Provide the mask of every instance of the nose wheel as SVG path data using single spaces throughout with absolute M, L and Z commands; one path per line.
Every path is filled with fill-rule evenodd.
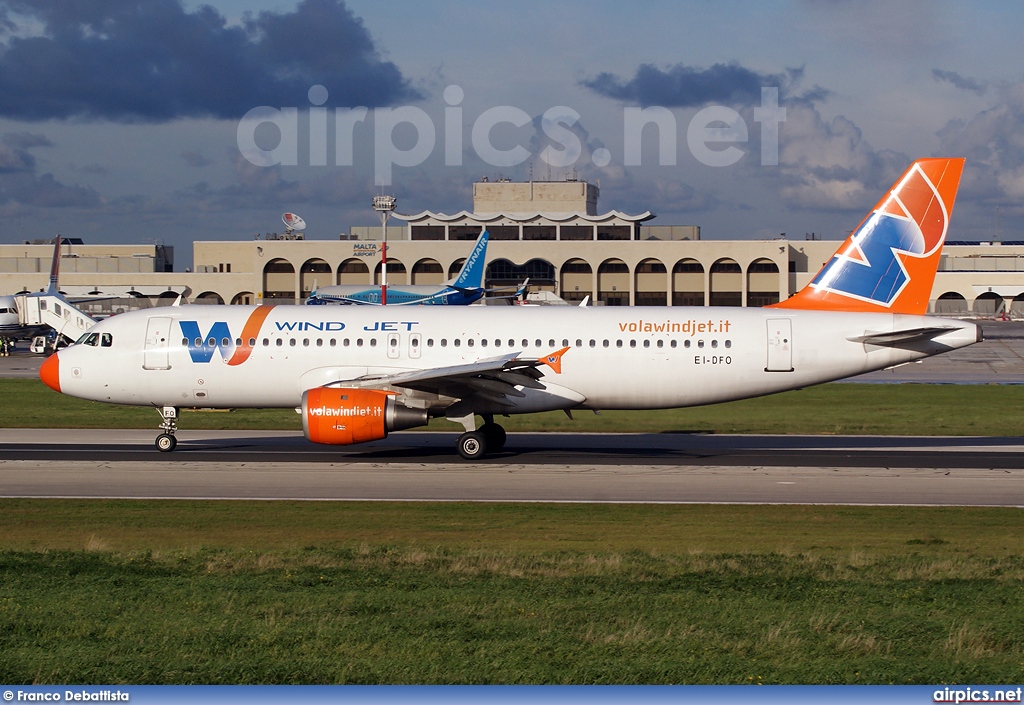
M 164 407 L 160 410 L 162 421 L 159 427 L 163 432 L 155 440 L 155 445 L 158 450 L 162 452 L 170 452 L 175 449 L 177 442 L 175 435 L 177 428 L 177 415 L 178 409 L 174 407 Z
M 161 433 L 156 439 L 155 444 L 158 450 L 162 452 L 169 452 L 174 450 L 177 442 L 175 436 L 168 433 Z

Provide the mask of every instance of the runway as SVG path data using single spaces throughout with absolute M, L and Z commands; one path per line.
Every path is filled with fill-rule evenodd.
M 0 497 L 78 497 L 453 501 L 672 502 L 1024 506 L 1024 438 L 961 437 L 745 436 L 690 434 L 512 434 L 504 451 L 470 465 L 455 454 L 453 433 L 403 432 L 377 442 L 351 447 L 324 447 L 307 442 L 299 434 L 279 431 L 221 432 L 180 431 L 178 450 L 166 455 L 152 448 L 156 431 L 110 430 L 0 429 Z M 856 377 L 850 382 L 977 384 L 1024 384 L 1024 322 L 984 321 L 985 343 L 909 365 Z M 22 352 L 0 360 L 0 377 L 36 377 L 43 357 Z
M 511 434 L 505 450 L 478 463 L 465 463 L 455 454 L 453 433 L 399 433 L 371 444 L 342 448 L 318 446 L 287 432 L 180 432 L 178 450 L 168 455 L 154 451 L 152 431 L 0 429 L 0 497 L 77 497 L 340 500 L 862 504 L 883 505 L 1024 506 L 1024 438 L 753 436 L 666 434 Z

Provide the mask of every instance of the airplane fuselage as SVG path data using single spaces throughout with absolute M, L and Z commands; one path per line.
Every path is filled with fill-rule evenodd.
M 693 406 L 763 395 L 878 370 L 977 342 L 980 333 L 973 323 L 911 315 L 718 307 L 474 307 L 452 310 L 417 307 L 321 307 L 285 306 L 183 306 L 131 312 L 99 322 L 92 330 L 94 344 L 77 344 L 59 353 L 60 392 L 105 402 L 163 407 L 297 407 L 305 390 L 380 375 L 466 364 L 513 353 L 522 358 L 539 358 L 566 346 L 559 373 L 542 367 L 544 390 L 531 390 L 512 407 L 490 408 L 482 401 L 472 408 L 475 413 L 521 413 L 553 409 L 651 409 Z M 856 340 L 865 336 L 936 326 L 948 327 L 948 332 L 902 347 L 875 345 Z M 437 413 L 452 401 L 442 395 L 409 393 L 417 405 Z

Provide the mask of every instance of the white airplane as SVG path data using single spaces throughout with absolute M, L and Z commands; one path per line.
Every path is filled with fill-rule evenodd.
M 973 344 L 982 338 L 976 324 L 924 315 L 963 167 L 963 159 L 923 159 L 912 164 L 808 285 L 786 302 L 763 308 L 709 307 L 443 307 L 181 306 L 131 312 L 102 321 L 74 345 L 46 359 L 39 375 L 54 390 L 77 397 L 119 404 L 154 406 L 164 418 L 156 444 L 163 452 L 174 449 L 178 408 L 295 407 L 302 417 L 305 437 L 319 443 L 346 445 L 384 438 L 389 432 L 425 425 L 431 418 L 446 417 L 465 426 L 456 446 L 463 457 L 472 460 L 503 446 L 506 435 L 495 416 L 557 410 L 658 409 L 704 405 L 791 390 L 902 364 Z
M 44 333 L 49 329 L 47 325 L 23 325 L 20 321 L 15 295 L 10 296 L 0 296 L 0 337 L 14 342 L 20 339 L 30 339 Z M 54 251 L 51 263 L 49 282 L 47 289 L 43 292 L 24 294 L 29 297 L 50 296 L 58 297 L 64 300 L 58 289 L 61 237 L 57 236 L 54 241 Z

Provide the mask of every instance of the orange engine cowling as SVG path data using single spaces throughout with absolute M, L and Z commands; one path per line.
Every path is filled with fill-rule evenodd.
M 383 438 L 390 432 L 425 425 L 428 419 L 427 410 L 413 409 L 399 404 L 391 393 L 378 390 L 319 387 L 303 392 L 301 410 L 304 434 L 310 441 L 323 444 L 344 445 L 366 442 Z

